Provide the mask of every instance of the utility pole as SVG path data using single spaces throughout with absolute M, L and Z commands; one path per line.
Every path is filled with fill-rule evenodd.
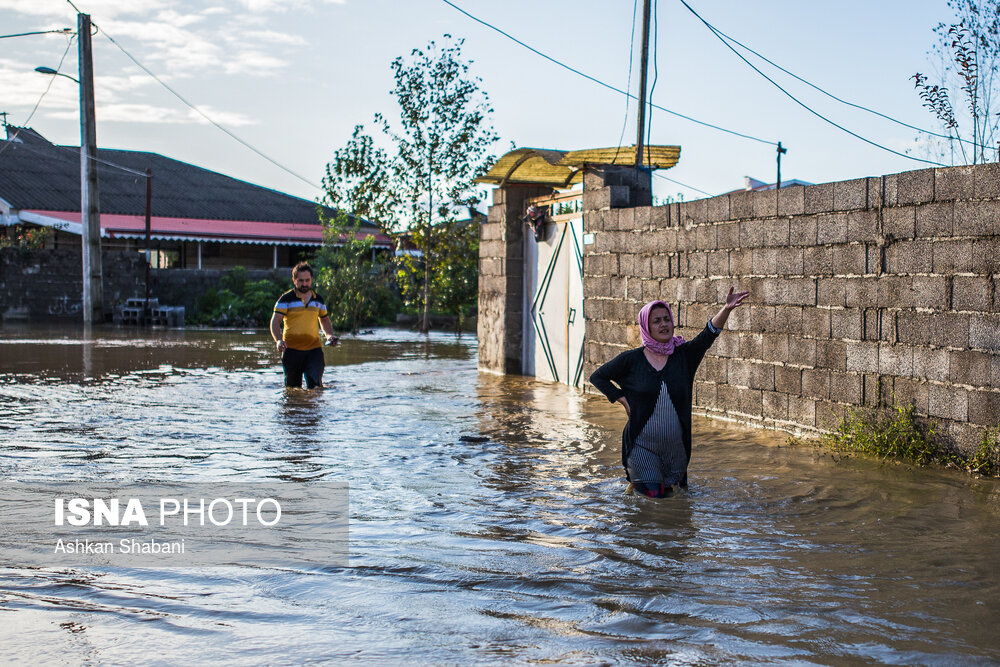
M 145 300 L 143 314 L 143 325 L 150 324 L 150 309 L 149 305 L 150 297 L 150 275 L 151 253 L 151 210 L 152 188 L 152 173 L 151 168 L 147 168 L 145 172 L 145 252 L 146 262 L 145 285 Z
M 78 43 L 81 125 L 81 213 L 83 281 L 83 320 L 85 325 L 103 322 L 103 299 L 100 216 L 96 157 L 97 150 L 90 15 L 80 13 L 78 17 Z
M 649 36 L 650 8 L 650 0 L 644 0 L 640 71 L 640 84 L 638 118 L 638 131 L 635 162 L 637 173 L 643 167 L 643 160 L 645 125 L 646 98 L 647 84 L 647 71 Z
M 787 152 L 787 148 L 782 147 L 782 143 L 779 141 L 777 145 L 777 171 L 776 190 L 780 190 L 781 186 L 781 156 Z

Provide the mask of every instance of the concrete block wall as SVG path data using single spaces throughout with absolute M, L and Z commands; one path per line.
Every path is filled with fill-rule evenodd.
M 520 374 L 522 370 L 523 290 L 523 236 L 525 224 L 520 220 L 526 208 L 526 199 L 551 193 L 551 188 L 520 186 L 508 186 L 494 190 L 486 222 L 481 225 L 480 239 L 478 319 L 477 327 L 478 343 L 478 363 L 480 369 L 503 374 Z
M 15 248 L 0 249 L 0 320 L 82 319 L 82 269 L 80 248 L 45 249 L 26 254 Z M 113 306 L 129 298 L 144 296 L 145 258 L 140 253 L 104 250 L 102 254 L 104 303 L 106 316 L 110 319 Z
M 832 429 L 849 406 L 912 402 L 919 414 L 933 418 L 956 446 L 967 451 L 979 444 L 984 428 L 1000 425 L 1000 164 L 918 171 L 765 192 L 744 192 L 660 207 L 614 208 L 599 200 L 585 201 L 584 226 L 595 242 L 584 247 L 586 339 L 585 375 L 623 350 L 639 345 L 635 317 L 643 302 L 659 297 L 674 305 L 682 336 L 693 337 L 720 306 L 730 284 L 752 291 L 748 302 L 735 312 L 696 377 L 696 407 L 704 413 L 791 431 Z

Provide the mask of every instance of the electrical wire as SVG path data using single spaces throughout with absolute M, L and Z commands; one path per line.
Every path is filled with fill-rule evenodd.
M 474 21 L 497 32 L 537 55 L 563 68 L 603 87 L 618 93 L 637 99 L 635 95 L 604 82 L 564 63 L 534 48 L 499 28 L 471 14 L 449 0 L 441 0 L 443 2 Z M 736 136 L 768 145 L 777 145 L 776 141 L 770 141 L 705 122 L 658 105 L 650 105 L 651 107 L 702 126 L 710 128 Z
M 856 109 L 862 110 L 912 130 L 941 138 L 960 141 L 971 145 L 975 142 L 959 137 L 940 133 L 910 124 L 860 104 L 854 103 L 839 97 L 831 93 L 790 71 L 715 27 L 716 32 L 727 40 L 735 44 L 791 77 L 799 81 L 838 102 Z M 980 149 L 987 146 L 980 145 Z
M 0 150 L 0 155 L 14 143 L 22 129 L 28 126 L 32 118 L 37 111 L 41 103 L 51 89 L 56 77 L 55 75 L 51 75 L 48 84 L 36 102 L 32 110 L 24 122 L 17 128 L 12 136 L 8 138 L 7 142 Z M 76 37 L 74 32 L 67 41 L 66 48 L 56 68 L 56 73 L 58 74 Z
M 694 191 L 709 197 L 714 196 L 709 193 L 702 190 L 689 185 L 683 183 L 674 179 L 661 174 L 658 172 L 653 172 L 654 176 L 658 177 L 662 179 L 673 183 Z
M 13 34 L 0 35 L 0 39 L 46 34 L 71 34 L 74 32 L 72 28 L 59 29 L 42 31 L 37 31 Z
M 630 89 L 632 72 L 634 57 L 634 45 L 635 29 L 637 10 L 637 4 L 638 0 L 634 0 L 633 5 L 633 9 L 632 26 L 630 35 L 629 56 L 629 65 L 626 89 Z M 615 155 L 612 161 L 612 165 L 617 160 L 623 141 L 628 122 L 628 114 L 631 100 L 631 96 L 626 96 L 625 117 L 624 115 L 623 125 Z
M 914 157 L 879 144 L 852 131 L 821 114 L 799 100 L 749 61 L 721 36 L 715 28 L 704 19 L 684 0 L 678 0 L 704 24 L 721 42 L 750 67 L 793 101 L 804 109 L 827 123 L 856 138 L 875 147 L 904 158 L 915 161 L 942 167 L 947 166 L 935 161 Z
M 317 190 L 322 190 L 322 187 L 314 183 L 308 179 L 270 157 L 216 121 L 189 101 L 150 70 L 122 46 L 105 30 L 101 30 L 101 33 L 129 58 L 136 65 L 155 80 L 184 104 L 197 113 L 214 126 L 245 147 L 275 166 Z

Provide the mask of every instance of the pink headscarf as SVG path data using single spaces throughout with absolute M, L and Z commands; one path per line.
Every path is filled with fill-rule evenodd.
M 659 300 L 654 300 L 643 306 L 638 315 L 638 321 L 640 329 L 640 336 L 644 347 L 649 348 L 652 352 L 665 355 L 672 355 L 675 346 L 685 343 L 685 339 L 680 336 L 675 336 L 669 341 L 665 343 L 659 342 L 654 339 L 650 333 L 649 328 L 649 315 L 652 309 L 656 307 L 661 307 L 666 309 L 671 321 L 676 325 L 672 310 L 666 302 Z

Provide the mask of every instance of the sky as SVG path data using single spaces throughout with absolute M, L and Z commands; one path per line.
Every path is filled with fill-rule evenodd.
M 634 144 L 636 132 L 636 103 L 555 64 L 437 0 L 73 0 L 99 28 L 93 37 L 98 145 L 107 148 L 154 152 L 314 201 L 327 164 L 358 123 L 369 125 L 375 112 L 395 117 L 390 61 L 447 34 L 465 40 L 462 50 L 491 99 L 500 155 L 514 146 L 570 150 Z M 677 0 L 654 0 L 656 21 L 650 47 L 653 104 L 769 143 L 742 138 L 654 110 L 650 114 L 650 143 L 682 146 L 679 164 L 653 180 L 655 195 L 689 200 L 742 188 L 745 176 L 775 182 L 775 141 L 783 142 L 782 178 L 818 183 L 900 172 L 930 166 L 876 148 L 830 125 L 793 102 L 731 52 Z M 952 16 L 944 0 L 843 0 L 839 2 L 687 0 L 706 21 L 790 71 L 840 97 L 920 127 L 938 129 L 913 89 L 913 73 L 934 71 L 928 53 L 935 41 L 933 27 Z M 641 18 L 637 18 L 632 49 L 634 0 L 451 0 L 462 9 L 553 58 L 616 88 L 638 91 L 638 48 Z M 65 54 L 60 71 L 77 76 L 77 46 L 62 34 L 0 38 L 0 108 L 12 125 L 28 125 L 56 144 L 80 145 L 78 88 L 72 80 L 34 73 L 35 66 L 57 67 Z M 894 150 L 929 157 L 915 131 L 840 104 L 767 66 L 766 72 L 807 105 L 855 133 Z M 67 0 L 0 0 L 0 35 L 76 27 L 76 11 Z M 193 106 L 293 174 L 268 161 L 205 120 L 134 63 L 109 37 Z

